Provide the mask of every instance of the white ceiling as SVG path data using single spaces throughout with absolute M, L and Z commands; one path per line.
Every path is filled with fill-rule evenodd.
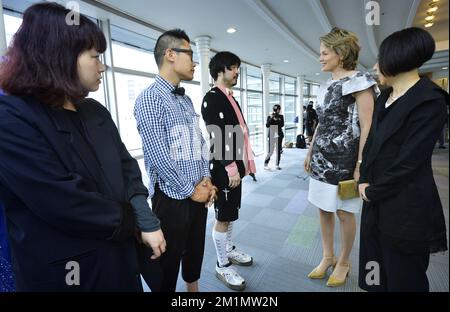
M 293 76 L 305 75 L 306 80 L 321 82 L 328 78 L 329 74 L 321 73 L 318 62 L 319 52 L 319 37 L 326 33 L 335 25 L 354 32 L 358 35 L 362 48 L 360 56 L 361 69 L 370 69 L 376 61 L 379 46 L 382 40 L 391 33 L 400 29 L 414 25 L 421 26 L 429 0 L 378 0 L 380 7 L 380 26 L 367 26 L 365 20 L 369 10 L 364 9 L 368 0 L 186 0 L 172 0 L 168 1 L 154 0 L 84 0 L 88 3 L 100 3 L 112 9 L 150 24 L 162 31 L 174 28 L 183 28 L 193 41 L 196 37 L 206 35 L 211 37 L 211 48 L 216 51 L 227 50 L 234 52 L 247 62 L 259 66 L 265 63 L 271 63 L 273 71 Z M 448 0 L 439 0 L 440 8 L 436 25 L 428 29 L 439 43 L 439 47 L 444 50 L 437 53 L 434 60 L 425 65 L 425 71 L 439 71 L 444 66 L 448 66 Z M 236 27 L 238 31 L 232 35 L 226 33 L 226 29 L 231 26 Z M 143 33 L 155 38 L 155 32 Z M 283 63 L 286 58 L 290 63 Z M 4 3 L 13 1 L 3 0 Z
M 331 27 L 336 26 L 351 30 L 358 34 L 362 48 L 360 57 L 361 69 L 370 69 L 376 61 L 379 45 L 386 36 L 395 31 L 412 25 L 417 12 L 421 13 L 420 8 L 426 8 L 429 1 L 409 0 L 380 0 L 380 26 L 366 26 L 366 15 L 370 11 L 365 9 L 368 0 L 198 0 L 173 0 L 169 1 L 151 0 L 100 0 L 100 2 L 145 21 L 165 30 L 178 27 L 186 30 L 191 39 L 204 35 L 212 37 L 211 46 L 213 50 L 229 50 L 239 55 L 243 60 L 256 65 L 270 63 L 274 71 L 294 76 L 303 75 L 309 80 L 322 81 L 328 78 L 328 74 L 315 75 L 321 71 L 318 63 L 319 49 L 319 37 L 329 31 Z M 447 44 L 447 52 L 431 70 L 440 70 L 442 66 L 448 66 L 448 41 Z M 448 26 L 443 31 L 441 26 L 437 40 L 448 40 Z M 448 0 L 441 0 L 444 5 L 441 10 L 448 24 Z M 237 27 L 238 32 L 232 35 L 226 33 L 226 29 L 231 26 Z M 286 58 L 290 63 L 283 63 Z

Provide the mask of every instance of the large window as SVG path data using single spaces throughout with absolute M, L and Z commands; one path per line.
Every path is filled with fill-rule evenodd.
M 256 67 L 247 65 L 247 89 L 252 90 L 258 91 L 262 92 L 262 77 L 261 70 Z
M 317 96 L 320 88 L 319 84 L 309 82 L 305 82 L 304 85 L 303 103 L 304 107 L 308 105 L 311 100 L 313 103 L 314 108 L 316 107 L 317 103 Z
M 14 35 L 16 33 L 20 26 L 22 22 L 22 18 L 21 18 L 20 14 L 16 13 L 6 10 L 4 10 L 4 19 L 6 36 L 6 40 L 7 46 L 9 46 Z
M 114 41 L 112 43 L 113 58 L 114 66 L 143 72 L 153 73 L 157 73 L 158 69 L 152 52 L 146 51 L 142 49 L 133 47 L 123 43 Z
M 138 95 L 153 82 L 152 78 L 138 76 L 120 73 L 115 73 L 115 78 L 117 94 L 117 105 L 119 121 L 119 128 L 121 137 L 128 150 L 136 150 L 141 149 L 142 145 L 140 136 L 137 130 L 137 127 L 133 112 L 135 101 Z
M 112 43 L 113 63 L 115 67 L 117 67 L 144 72 L 153 73 L 157 73 L 158 69 L 153 54 L 153 49 L 156 41 L 153 39 L 113 25 L 111 25 L 111 35 Z
M 291 77 L 285 77 L 285 109 L 284 113 L 285 115 L 285 140 L 291 142 L 295 142 L 297 130 L 297 126 L 294 121 L 296 117 L 296 79 Z
M 281 96 L 277 94 L 269 94 L 269 98 L 270 108 L 274 107 L 272 106 L 276 104 L 278 105 L 281 105 Z
M 247 65 L 246 68 L 247 75 L 246 76 L 247 85 L 245 86 L 247 90 L 247 122 L 250 134 L 250 139 L 254 153 L 259 154 L 264 152 L 263 130 L 264 123 L 263 119 L 266 118 L 262 115 L 264 114 L 262 95 L 262 76 L 260 68 L 253 66 Z
M 291 142 L 295 142 L 296 132 L 296 125 L 294 122 L 294 120 L 296 116 L 296 111 L 295 102 L 296 98 L 293 96 L 286 96 L 285 99 L 285 113 L 284 111 L 285 119 L 285 140 Z
M 285 77 L 285 94 L 289 94 L 294 95 L 296 94 L 296 79 L 294 78 L 289 77 Z
M 263 109 L 262 94 L 257 92 L 253 92 L 249 91 L 247 94 L 247 123 L 249 128 L 251 144 L 252 144 L 253 151 L 257 154 L 264 152 L 263 137 Z
M 198 84 L 183 82 L 179 85 L 185 88 L 186 92 L 186 96 L 187 94 L 191 99 L 193 103 L 194 108 L 197 114 L 201 115 L 201 108 L 202 100 L 204 96 L 204 94 L 202 94 L 201 86 Z
M 281 93 L 280 84 L 280 75 L 278 74 L 272 73 L 270 74 L 269 83 L 269 87 L 270 93 L 277 93 L 277 94 Z

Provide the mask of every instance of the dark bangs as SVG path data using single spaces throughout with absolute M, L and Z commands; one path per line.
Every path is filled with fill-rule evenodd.
M 71 29 L 73 37 L 74 48 L 80 53 L 93 48 L 98 52 L 103 54 L 106 50 L 107 45 L 105 37 L 103 33 L 99 27 L 91 20 L 88 17 L 80 15 L 80 26 L 72 26 Z
M 100 28 L 88 18 L 79 14 L 79 24 L 77 18 L 70 19 L 76 14 L 56 3 L 39 3 L 29 7 L 24 14 L 22 24 L 18 31 L 14 36 L 12 43 L 7 52 L 4 63 L 0 65 L 0 88 L 10 95 L 32 95 L 42 102 L 52 106 L 62 106 L 66 99 L 77 101 L 87 96 L 88 91 L 83 88 L 79 80 L 77 61 L 80 54 L 87 50 L 94 48 L 101 54 L 106 50 L 106 40 Z
M 404 73 L 420 67 L 426 62 L 432 58 L 435 50 L 435 42 L 430 33 L 423 29 L 414 27 L 410 27 L 393 33 L 383 40 L 380 47 L 378 60 L 380 72 L 385 76 L 395 76 L 401 73 Z
M 216 54 L 210 61 L 209 68 L 210 74 L 214 80 L 215 81 L 216 81 L 220 72 L 225 72 L 225 68 L 226 68 L 231 71 L 231 67 L 235 65 L 240 68 L 241 62 L 241 61 L 239 57 L 233 53 L 226 51 L 221 51 Z

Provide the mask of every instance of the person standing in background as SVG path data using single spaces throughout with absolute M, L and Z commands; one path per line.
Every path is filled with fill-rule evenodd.
M 313 103 L 314 102 L 310 101 L 307 107 L 306 112 L 306 137 L 308 141 L 308 143 L 311 143 L 315 130 L 318 124 L 318 118 L 316 110 L 313 107 Z
M 281 113 L 281 106 L 277 104 L 273 106 L 273 112 L 267 117 L 266 126 L 269 129 L 268 134 L 268 152 L 265 159 L 264 164 L 264 170 L 269 170 L 270 169 L 268 165 L 271 157 L 274 152 L 276 153 L 276 169 L 281 170 L 280 164 L 282 149 L 282 143 L 284 136 L 282 128 L 284 127 L 284 117 Z

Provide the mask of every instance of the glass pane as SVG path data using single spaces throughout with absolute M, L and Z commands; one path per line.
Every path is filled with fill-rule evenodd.
M 289 129 L 287 126 L 285 133 L 285 142 L 291 142 L 295 143 L 296 141 L 296 127 L 294 128 L 290 127 Z
M 104 85 L 104 81 L 103 79 L 98 90 L 94 92 L 90 92 L 88 96 L 88 97 L 93 99 L 97 101 L 103 105 L 104 106 L 106 106 L 105 91 Z
M 156 74 L 158 73 L 158 69 L 154 58 L 153 53 L 118 42 L 114 41 L 112 43 L 112 49 L 114 64 L 115 67 L 127 68 L 128 69 L 142 71 Z
M 194 73 L 193 81 L 201 82 L 201 68 L 199 64 L 197 62 L 196 65 Z
M 294 78 L 286 77 L 285 80 L 285 94 L 296 94 L 296 80 Z
M 196 113 L 200 116 L 199 121 L 199 126 L 203 136 L 205 139 L 209 137 L 207 133 L 206 126 L 206 125 L 201 117 L 201 106 L 204 95 L 202 93 L 201 87 L 200 85 L 189 83 L 183 82 L 179 85 L 184 88 L 185 88 L 186 92 L 186 93 L 190 98 L 193 104 Z
M 248 103 L 247 112 L 247 124 L 249 128 L 250 135 L 250 139 L 254 153 L 258 154 L 263 152 L 263 113 L 262 94 L 254 92 L 248 92 L 247 103 Z
M 314 84 L 312 84 L 311 87 L 311 94 L 309 95 L 313 96 L 317 96 L 320 88 L 320 85 Z
M 136 122 L 133 113 L 136 97 L 154 81 L 151 78 L 125 74 L 119 73 L 115 73 L 115 80 L 117 88 L 117 96 L 119 124 L 120 135 L 128 150 L 134 150 L 142 148 L 141 138 L 137 130 Z
M 241 91 L 239 90 L 233 89 L 233 96 L 241 107 L 241 110 L 243 110 L 242 103 L 240 96 L 241 96 Z
M 281 92 L 280 87 L 280 75 L 272 73 L 271 75 L 270 73 L 269 85 L 269 89 L 271 93 L 279 93 Z
M 19 28 L 22 22 L 22 18 L 17 16 L 12 15 L 8 14 L 5 10 L 4 19 L 6 36 L 6 40 L 7 46 L 9 46 L 11 42 L 12 38 Z
M 285 108 L 284 112 L 285 118 L 285 123 L 288 124 L 294 124 L 294 120 L 296 116 L 295 101 L 295 97 L 290 96 L 286 96 L 285 99 Z
M 251 66 L 247 66 L 247 89 L 262 91 L 262 77 L 260 69 L 256 67 Z
M 193 55 L 193 59 L 194 63 L 199 64 L 200 60 L 199 61 L 199 57 L 196 46 L 191 44 L 191 48 L 194 52 Z M 156 40 L 155 43 L 156 45 Z
M 281 105 L 281 97 L 280 95 L 270 94 L 269 97 L 270 108 L 271 108 L 276 104 Z
M 304 83 L 303 90 L 303 95 L 305 96 L 309 96 L 310 94 L 310 84 L 308 83 Z
M 285 99 L 285 109 L 284 113 L 285 117 L 285 138 L 286 142 L 295 142 L 297 124 L 293 122 L 296 116 L 296 108 L 295 103 L 296 97 L 292 96 L 286 96 Z
M 201 106 L 203 98 L 204 95 L 202 93 L 201 86 L 196 84 L 192 84 L 184 82 L 183 82 L 179 85 L 184 88 L 185 88 L 186 92 L 186 95 L 188 95 L 193 103 L 194 108 L 197 114 L 201 115 Z

